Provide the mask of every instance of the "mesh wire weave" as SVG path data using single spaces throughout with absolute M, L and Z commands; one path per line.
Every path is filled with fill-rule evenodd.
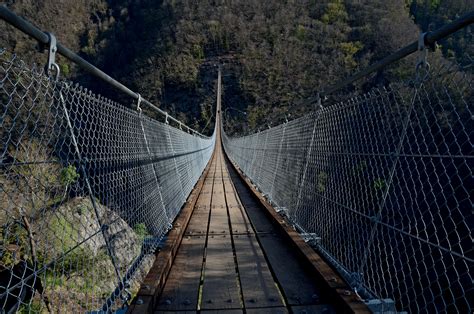
M 474 125 L 472 74 L 453 64 L 448 63 L 436 66 L 423 82 L 412 81 L 383 88 L 375 88 L 369 92 L 319 110 L 312 114 L 249 136 L 231 138 L 224 134 L 224 146 L 229 157 L 278 209 L 285 213 L 301 232 L 321 237 L 317 249 L 340 269 L 354 288 L 376 298 L 394 300 L 398 309 L 416 313 L 432 313 L 436 312 L 461 313 L 472 313 L 474 300 L 471 270 L 473 265 L 474 251 L 472 247 L 473 197 L 473 137 Z
M 1 138 L 0 155 L 0 235 L 0 307 L 6 311 L 15 310 L 38 311 L 44 310 L 81 312 L 101 309 L 108 311 L 119 307 L 130 298 L 126 289 L 129 285 L 136 292 L 140 280 L 150 267 L 154 257 L 151 253 L 166 233 L 208 162 L 214 147 L 214 139 L 192 135 L 97 95 L 67 81 L 50 79 L 34 68 L 29 68 L 15 56 L 11 56 L 4 52 L 0 57 L 0 97 L 2 105 L 0 113 Z

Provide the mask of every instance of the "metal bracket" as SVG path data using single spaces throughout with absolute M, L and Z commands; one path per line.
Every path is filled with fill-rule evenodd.
M 138 92 L 137 94 L 138 98 L 137 105 L 137 110 L 141 115 L 142 111 L 142 110 L 141 106 L 140 106 L 143 99 L 141 95 Z
M 429 75 L 430 65 L 427 61 L 428 53 L 428 48 L 430 48 L 430 47 L 426 47 L 425 43 L 425 39 L 427 34 L 428 33 L 424 32 L 422 33 L 421 33 L 418 39 L 418 51 L 419 55 L 415 70 L 416 70 L 416 81 L 421 82 L 425 80 L 428 76 Z M 424 73 L 421 73 L 422 70 L 424 70 Z M 433 47 L 431 47 L 431 49 L 433 49 Z
M 321 241 L 321 237 L 320 237 L 315 233 L 302 233 L 301 236 L 306 243 L 313 247 L 318 246 L 320 245 Z
M 279 214 L 284 216 L 288 216 L 288 209 L 285 207 L 275 207 L 276 212 Z
M 418 39 L 418 51 L 420 54 L 417 65 L 417 67 L 421 65 L 425 65 L 427 64 L 427 60 L 428 50 L 426 49 L 425 42 L 426 32 L 422 32 L 424 33 L 421 33 Z
M 50 71 L 55 70 L 56 72 L 55 79 L 57 79 L 58 78 L 60 73 L 60 69 L 58 65 L 56 64 L 55 59 L 56 54 L 57 50 L 57 41 L 55 36 L 51 33 L 47 32 L 46 34 L 47 34 L 49 39 L 48 46 L 48 58 L 47 63 L 45 66 L 45 72 L 48 77 L 50 75 Z
M 322 103 L 322 99 L 321 94 L 319 91 L 316 96 L 315 110 L 316 111 L 321 110 L 319 109 L 323 109 Z

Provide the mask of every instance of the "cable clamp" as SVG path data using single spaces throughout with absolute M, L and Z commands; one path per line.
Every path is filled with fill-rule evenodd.
M 315 103 L 316 107 L 315 110 L 318 110 L 323 109 L 322 102 L 322 100 L 320 92 L 318 92 L 316 98 L 316 105 Z
M 137 105 L 137 111 L 141 114 L 142 112 L 141 103 L 143 99 L 141 95 L 138 92 L 137 94 L 138 98 Z
M 45 66 L 45 72 L 47 76 L 50 76 L 52 70 L 56 71 L 55 78 L 57 80 L 59 76 L 60 72 L 60 67 L 56 64 L 55 60 L 57 49 L 57 41 L 55 36 L 51 33 L 47 32 L 48 38 L 49 38 L 48 43 L 48 58 L 47 63 Z
M 416 66 L 416 81 L 421 82 L 425 80 L 428 76 L 429 75 L 430 65 L 427 60 L 428 54 L 428 48 L 431 48 L 425 45 L 425 41 L 427 33 L 426 32 L 422 32 L 419 37 L 418 42 L 418 51 L 419 55 L 418 60 Z M 421 72 L 423 71 L 424 73 Z

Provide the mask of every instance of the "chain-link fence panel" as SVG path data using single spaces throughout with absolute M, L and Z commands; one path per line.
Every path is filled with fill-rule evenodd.
M 286 214 L 296 227 L 315 243 L 315 248 L 342 272 L 354 289 L 364 297 L 394 300 L 396 308 L 414 313 L 470 313 L 473 309 L 472 269 L 474 256 L 472 245 L 474 145 L 473 76 L 466 68 L 445 61 L 437 63 L 425 78 L 419 72 L 413 80 L 383 88 L 376 88 L 345 101 L 322 108 L 309 115 L 252 135 L 238 138 L 229 138 L 224 133 L 224 147 L 230 158 L 274 205 L 276 209 Z
M 214 137 L 208 138 L 193 135 L 147 116 L 104 98 L 68 81 L 49 78 L 40 70 L 28 67 L 15 56 L 2 51 L 0 58 L 0 98 L 2 104 L 0 114 L 0 201 L 0 306 L 5 312 L 28 311 L 81 312 L 99 310 L 110 311 L 118 308 L 129 300 L 153 262 L 155 250 L 167 232 L 208 162 L 214 147 Z

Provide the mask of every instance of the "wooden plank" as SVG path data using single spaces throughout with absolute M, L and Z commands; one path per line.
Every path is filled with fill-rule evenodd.
M 192 191 L 179 215 L 176 219 L 173 228 L 169 233 L 163 249 L 157 253 L 155 261 L 147 275 L 143 281 L 137 294 L 131 303 L 131 306 L 127 309 L 127 313 L 143 313 L 152 312 L 158 296 L 161 292 L 165 285 L 166 279 L 170 271 L 179 246 L 182 240 L 184 233 L 189 222 L 193 211 L 204 185 L 205 178 L 209 173 L 213 162 L 209 162 L 201 176 Z M 215 153 L 212 154 L 211 160 L 215 160 Z
M 230 236 L 221 235 L 217 236 L 209 235 L 208 240 L 207 251 L 202 290 L 202 300 L 200 308 L 205 310 L 212 309 L 241 309 L 238 283 L 232 248 L 231 240 Z
M 287 308 L 283 307 L 268 307 L 268 308 L 248 309 L 246 309 L 246 313 L 249 314 L 287 314 L 288 312 Z
M 282 237 L 276 234 L 259 234 L 259 239 L 263 249 L 271 265 L 275 275 L 283 290 L 289 305 L 313 304 L 317 304 L 319 299 L 319 293 L 318 288 L 312 277 L 298 257 L 293 251 L 291 247 L 287 245 Z
M 229 164 L 232 165 L 234 173 L 237 173 L 241 182 L 245 183 L 254 196 L 263 207 L 273 223 L 277 228 L 283 234 L 293 250 L 307 263 L 310 268 L 313 275 L 324 289 L 325 299 L 331 300 L 331 304 L 336 307 L 336 311 L 362 313 L 371 313 L 366 304 L 358 296 L 351 292 L 349 287 L 338 273 L 331 268 L 320 255 L 315 252 L 301 237 L 284 218 L 279 215 L 272 206 L 252 184 L 249 179 L 244 176 L 239 167 L 226 159 Z
M 196 310 L 198 306 L 198 295 L 200 283 L 201 269 L 203 261 L 205 241 L 205 237 L 194 236 L 192 237 L 184 237 L 180 247 L 160 298 L 157 303 L 157 310 Z
M 185 232 L 186 236 L 200 235 L 204 235 L 205 236 L 207 232 L 208 223 L 210 211 L 210 207 L 209 205 L 206 209 L 201 211 L 197 213 L 194 213 Z
M 200 311 L 201 314 L 239 314 L 244 312 L 242 310 L 234 309 L 232 310 L 210 310 Z
M 277 228 L 270 222 L 266 214 L 262 208 L 258 206 L 246 206 L 245 209 L 247 214 L 251 221 L 254 228 L 257 233 L 273 233 L 277 232 Z
M 255 236 L 250 235 L 233 235 L 234 244 L 243 296 L 244 303 L 246 308 L 257 308 L 283 306 L 284 304 L 283 300 L 271 273 L 259 244 Z
M 198 312 L 196 311 L 165 311 L 157 310 L 153 313 L 158 314 L 195 314 Z
M 267 232 L 275 232 L 276 230 L 275 226 L 269 220 L 269 218 L 265 212 L 252 195 L 245 184 L 241 182 L 240 178 L 234 171 L 233 178 L 233 185 L 237 194 L 238 194 L 239 202 L 245 207 L 245 211 L 257 233 Z
M 226 196 L 226 200 L 230 219 L 231 223 L 232 233 L 235 234 L 254 233 L 252 225 L 247 215 L 246 211 L 242 205 L 231 182 L 224 183 L 225 188 Z
M 214 184 L 212 196 L 211 216 L 209 226 L 209 234 L 230 234 L 228 223 L 228 217 L 225 198 L 224 193 L 224 187 L 220 179 L 216 178 Z
M 232 233 L 235 234 L 254 234 L 253 228 L 247 216 L 246 217 L 245 209 L 240 205 L 230 205 L 228 208 L 231 223 Z
M 232 181 L 230 180 L 226 180 L 223 182 L 225 191 L 227 205 L 231 222 L 232 233 L 235 234 L 254 233 L 252 225 L 243 206 Z M 229 179 L 230 177 L 227 171 L 227 167 L 225 167 L 225 170 Z
M 292 306 L 291 309 L 294 314 L 335 314 L 336 312 L 334 308 L 332 306 L 328 305 L 302 305 L 300 306 Z

